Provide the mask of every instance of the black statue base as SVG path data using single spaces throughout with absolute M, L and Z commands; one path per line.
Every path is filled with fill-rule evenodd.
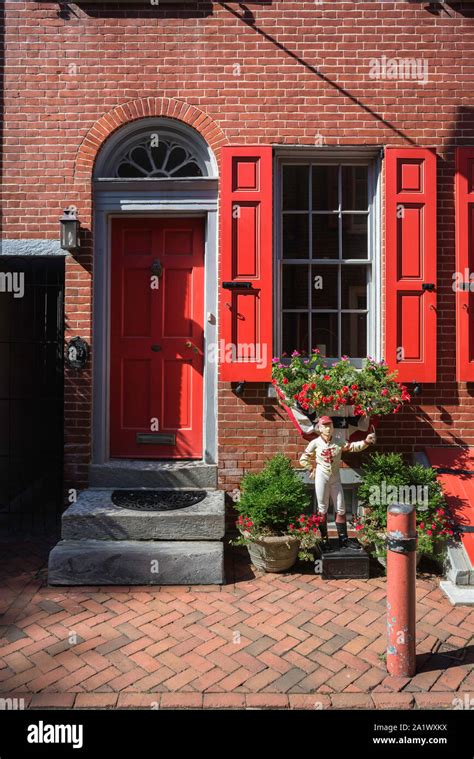
M 369 579 L 369 557 L 365 550 L 351 547 L 343 548 L 339 548 L 339 542 L 337 538 L 331 538 L 329 542 L 332 550 L 326 551 L 321 546 L 315 555 L 315 569 L 321 568 L 322 579 Z M 322 566 L 317 564 L 318 561 L 322 561 Z

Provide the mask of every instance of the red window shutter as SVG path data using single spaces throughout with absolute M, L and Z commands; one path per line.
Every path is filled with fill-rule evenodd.
M 474 292 L 470 292 L 470 274 L 474 267 L 474 147 L 456 148 L 456 278 L 453 282 L 456 288 L 456 373 L 457 381 L 474 382 Z M 467 289 L 463 289 L 461 283 L 467 283 Z
M 386 214 L 385 345 L 385 356 L 390 368 L 398 370 L 398 379 L 403 382 L 436 382 L 436 290 L 431 286 L 436 286 L 436 155 L 434 149 L 422 148 L 386 148 L 386 191 L 385 200 Z
M 271 379 L 272 353 L 272 148 L 268 146 L 237 147 L 227 146 L 222 148 L 221 215 L 220 338 L 219 343 L 220 379 L 226 381 L 267 381 Z

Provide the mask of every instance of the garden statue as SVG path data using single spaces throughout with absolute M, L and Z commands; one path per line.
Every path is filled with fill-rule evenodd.
M 318 422 L 317 429 L 319 436 L 308 444 L 300 459 L 300 464 L 306 469 L 311 469 L 310 478 L 315 478 L 315 489 L 317 501 L 318 512 L 322 519 L 319 527 L 323 541 L 323 549 L 327 551 L 332 550 L 328 539 L 327 524 L 327 516 L 330 497 L 334 505 L 336 514 L 336 526 L 338 534 L 340 548 L 348 547 L 362 549 L 358 541 L 350 541 L 347 534 L 346 510 L 343 491 L 340 477 L 341 455 L 345 452 L 360 452 L 375 442 L 375 433 L 369 433 L 363 441 L 347 442 L 341 446 L 333 441 L 334 430 L 332 419 L 328 416 L 321 416 Z

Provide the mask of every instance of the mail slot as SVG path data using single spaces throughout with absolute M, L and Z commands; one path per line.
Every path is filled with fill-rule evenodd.
M 171 433 L 136 433 L 136 444 L 161 445 L 176 445 L 176 435 Z
M 232 282 L 223 282 L 222 285 L 223 288 L 232 290 L 237 289 L 252 289 L 252 283 L 247 281 L 234 281 Z

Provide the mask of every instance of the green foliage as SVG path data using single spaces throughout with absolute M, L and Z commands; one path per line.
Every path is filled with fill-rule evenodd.
M 442 490 L 434 470 L 419 464 L 406 465 L 400 453 L 375 453 L 370 455 L 362 469 L 363 480 L 358 489 L 358 497 L 363 502 L 366 513 L 354 520 L 359 540 L 372 546 L 377 556 L 385 555 L 385 538 L 387 522 L 387 507 L 397 500 L 415 503 L 419 552 L 432 556 L 436 555 L 444 544 L 454 533 L 454 523 L 448 511 Z M 393 500 L 391 489 L 394 485 L 401 497 Z M 415 496 L 419 501 L 403 498 L 404 494 Z M 383 496 L 378 502 L 373 495 L 377 493 Z
M 290 459 L 281 454 L 277 454 L 267 462 L 263 470 L 257 473 L 249 473 L 244 476 L 241 483 L 241 498 L 236 504 L 236 509 L 240 515 L 250 519 L 253 527 L 262 534 L 271 534 L 276 535 L 287 534 L 289 523 L 296 521 L 305 510 L 309 508 L 310 502 L 306 487 L 292 466 Z
M 371 509 L 371 516 L 378 528 L 386 528 L 387 512 L 387 503 L 373 503 L 372 495 L 377 487 L 381 492 L 384 482 L 386 487 L 408 485 L 408 468 L 400 454 L 394 453 L 385 454 L 379 453 L 372 453 L 362 468 L 362 482 L 358 488 L 358 498 Z

